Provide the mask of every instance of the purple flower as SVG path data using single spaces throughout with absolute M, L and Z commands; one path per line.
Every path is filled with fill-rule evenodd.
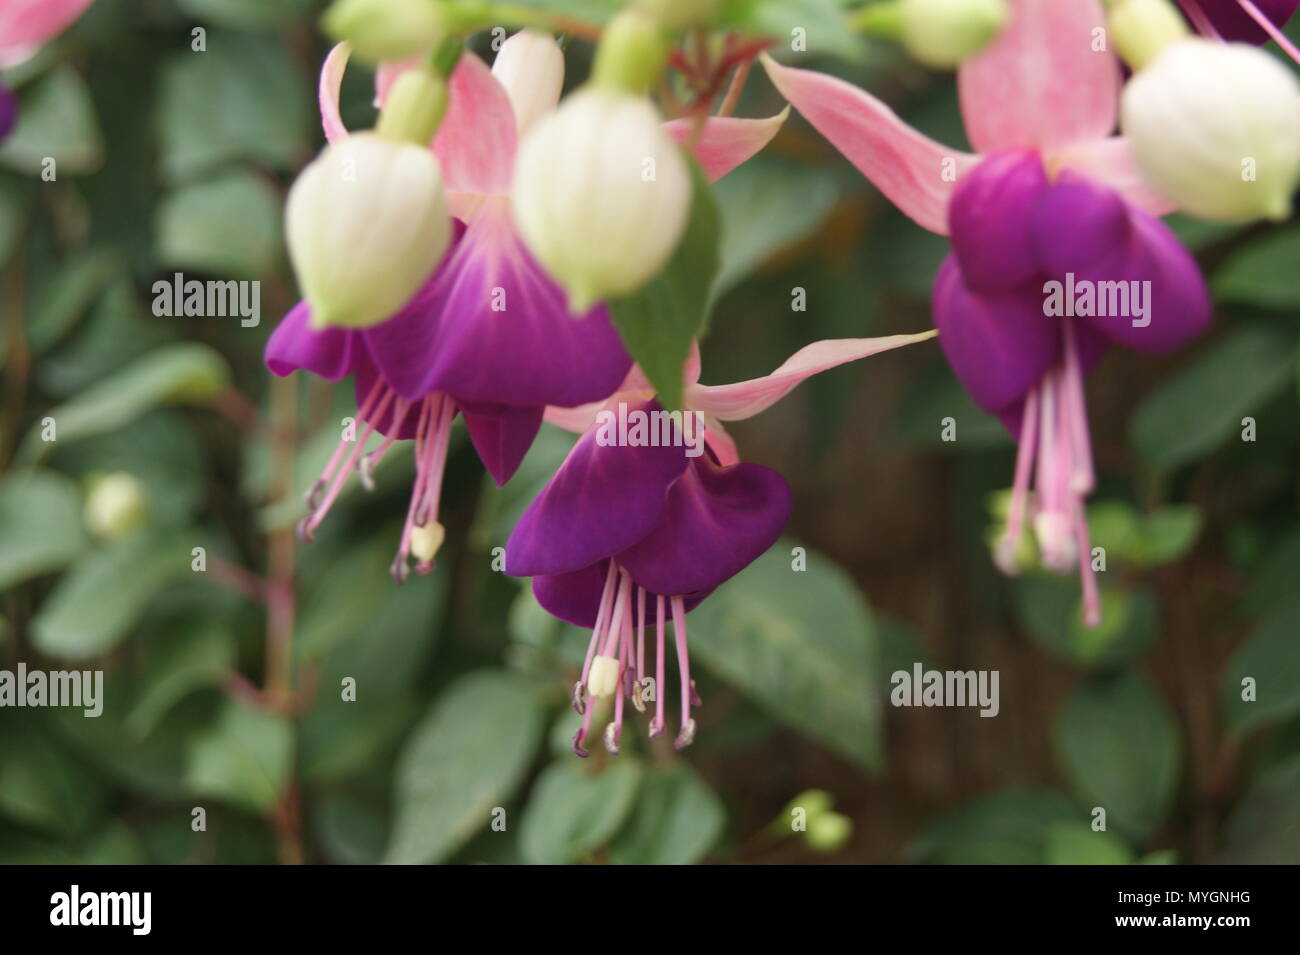
M 1093 51 L 1090 40 L 1105 22 L 1097 0 L 1012 0 L 1013 20 L 989 49 L 962 64 L 958 77 L 965 125 L 978 156 L 948 149 L 906 126 L 882 102 L 838 79 L 764 61 L 779 91 L 903 211 L 928 230 L 952 236 L 952 250 L 934 280 L 933 309 L 945 357 L 977 403 L 1001 419 L 1019 442 L 1011 514 L 996 556 L 1003 571 L 1014 574 L 1020 536 L 1030 513 L 1045 566 L 1062 572 L 1077 564 L 1083 581 L 1085 621 L 1095 627 L 1101 618 L 1083 501 L 1095 485 L 1082 380 L 1109 343 L 1156 353 L 1177 347 L 1205 329 L 1212 309 L 1204 282 L 1193 259 L 1156 216 L 1173 209 L 1140 180 L 1128 142 L 1113 136 L 1120 79 L 1119 63 L 1110 53 Z
M 698 359 L 688 362 L 684 411 L 666 415 L 636 367 L 619 392 L 601 406 L 547 414 L 550 421 L 583 433 L 562 466 L 522 516 L 506 545 L 506 573 L 531 577 L 538 602 L 554 616 L 592 631 L 581 678 L 573 690 L 574 706 L 585 719 L 574 739 L 574 751 L 583 756 L 594 708 L 587 697 L 614 697 L 614 719 L 605 732 L 606 747 L 618 751 L 626 696 L 642 711 L 649 696 L 656 704 L 649 735 L 664 731 L 665 620 L 671 610 L 680 676 L 681 721 L 676 746 L 687 746 L 695 734 L 690 705 L 700 705 L 690 677 L 685 614 L 764 552 L 779 536 L 790 514 L 790 490 L 782 476 L 763 466 L 741 462 L 721 422 L 747 418 L 770 406 L 810 375 L 875 353 L 930 338 L 927 334 L 819 342 L 802 349 L 768 377 L 715 388 L 698 384 Z M 653 684 L 648 679 L 645 637 L 650 606 L 658 637 Z M 633 438 L 638 421 L 645 430 Z

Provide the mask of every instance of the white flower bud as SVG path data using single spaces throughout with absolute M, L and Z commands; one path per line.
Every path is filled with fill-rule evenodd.
M 111 541 L 120 539 L 128 535 L 144 521 L 148 511 L 144 490 L 139 480 L 131 473 L 119 471 L 97 477 L 90 482 L 84 510 L 84 520 L 87 528 L 95 536 Z
M 1213 221 L 1243 222 L 1262 217 L 1282 220 L 1290 214 L 1290 198 L 1300 177 L 1300 85 L 1287 68 L 1265 52 L 1248 45 L 1189 38 L 1172 44 L 1126 85 L 1121 102 L 1121 124 L 1134 152 L 1140 170 L 1150 186 L 1190 214 Z
M 1008 21 L 1010 12 L 1005 0 L 901 0 L 900 8 L 902 41 L 909 53 L 922 63 L 936 69 L 951 69 L 980 51 L 994 39 Z
M 285 217 L 288 248 L 302 290 L 311 307 L 311 322 L 317 328 L 336 326 L 359 328 L 377 324 L 399 310 L 428 278 L 449 245 L 451 231 L 439 164 L 427 147 L 388 140 L 373 133 L 358 133 L 330 145 L 303 171 L 289 193 Z
M 525 30 L 515 34 L 503 43 L 492 66 L 492 73 L 507 91 L 516 119 L 517 128 L 521 133 L 532 127 L 536 120 L 554 110 L 559 100 L 564 80 L 565 66 L 563 52 L 551 34 L 532 30 Z
M 597 655 L 593 659 L 588 675 L 587 686 L 590 696 L 597 698 L 607 698 L 613 696 L 618 686 L 619 666 L 619 660 L 613 657 L 601 655 Z
M 631 294 L 661 271 L 683 236 L 692 198 L 691 176 L 679 149 L 662 130 L 659 117 L 646 98 L 589 87 L 568 97 L 554 113 L 540 120 L 522 144 L 517 161 L 513 197 L 514 219 L 530 250 L 568 292 L 570 312 L 582 315 L 600 300 Z

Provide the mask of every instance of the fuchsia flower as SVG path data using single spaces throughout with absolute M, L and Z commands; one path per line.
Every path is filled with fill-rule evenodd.
M 506 573 L 530 577 L 538 602 L 555 617 L 593 630 L 581 677 L 573 692 L 574 706 L 585 718 L 572 743 L 582 757 L 593 711 L 587 696 L 615 696 L 615 715 L 604 736 L 608 750 L 618 752 L 626 696 L 644 710 L 647 603 L 652 597 L 658 640 L 651 738 L 664 731 L 665 619 L 671 609 L 680 677 L 681 721 L 676 747 L 688 746 L 695 734 L 690 705 L 700 705 L 690 677 L 685 614 L 760 555 L 778 538 L 790 513 L 790 491 L 783 477 L 769 468 L 741 461 L 721 422 L 747 419 L 770 406 L 811 375 L 857 359 L 933 337 L 927 333 L 880 338 L 822 341 L 803 348 L 767 377 L 724 386 L 700 385 L 698 354 L 685 367 L 684 414 L 697 413 L 704 426 L 705 452 L 692 457 L 687 446 L 692 418 L 676 418 L 676 446 L 603 442 L 598 424 L 601 411 L 662 412 L 645 377 L 635 366 L 619 391 L 603 403 L 572 410 L 551 409 L 547 420 L 583 434 L 558 471 L 522 516 L 506 545 Z
M 0 141 L 4 140 L 10 133 L 16 125 L 18 116 L 18 104 L 15 96 L 0 82 Z
M 621 383 L 632 363 L 603 305 L 576 319 L 568 315 L 564 293 L 534 260 L 513 229 L 508 202 L 518 132 L 516 104 L 521 118 L 537 116 L 539 88 L 547 87 L 512 67 L 507 88 L 474 54 L 464 53 L 450 79 L 450 106 L 431 147 L 441 163 L 456 232 L 450 249 L 422 289 L 393 317 L 365 330 L 310 329 L 307 303 L 301 303 L 286 316 L 267 343 L 266 364 L 278 376 L 302 368 L 333 382 L 353 374 L 359 419 L 367 424 L 355 441 L 342 441 L 309 495 L 310 513 L 300 525 L 300 536 L 309 540 L 352 472 L 360 469 L 364 483 L 377 459 L 398 439 L 414 439 L 417 475 L 392 572 L 399 581 L 407 575 L 409 555 L 415 555 L 417 573 L 429 571 L 443 532 L 436 519 L 451 425 L 458 412 L 464 419 L 476 451 L 499 485 L 511 477 L 537 433 L 546 406 L 571 407 L 603 399 Z M 715 179 L 761 148 L 781 124 L 756 120 L 707 130 L 703 142 L 724 146 L 700 157 L 708 173 Z M 338 114 L 338 95 L 348 51 L 342 45 L 332 51 L 322 70 L 320 96 L 323 126 L 330 141 L 347 134 Z M 401 66 L 380 70 L 378 89 L 381 100 Z M 362 457 L 362 445 L 376 431 L 385 437 L 374 453 Z M 554 83 L 547 108 L 553 108 L 560 84 Z
M 0 68 L 8 68 L 29 59 L 41 47 L 60 33 L 79 17 L 94 0 L 0 0 Z
M 1015 573 L 1017 547 L 1032 499 L 1033 520 L 1044 565 L 1061 573 L 1077 562 L 1083 580 L 1085 621 L 1094 626 L 1100 622 L 1100 604 L 1092 571 L 1084 499 L 1095 486 L 1082 379 L 1110 343 L 1156 353 L 1175 348 L 1204 330 L 1211 314 L 1208 293 L 1194 260 L 1156 216 L 1172 209 L 1140 181 L 1126 140 L 1114 136 L 1121 67 L 1111 52 L 1094 50 L 1093 37 L 1105 20 L 1098 0 L 1011 0 L 1013 20 L 992 46 L 960 68 L 959 89 L 966 128 L 978 156 L 951 150 L 909 128 L 878 99 L 838 79 L 765 61 L 770 77 L 786 98 L 905 213 L 929 230 L 951 236 L 953 249 L 935 277 L 933 308 L 942 350 L 977 404 L 999 416 L 1019 442 L 1011 514 L 998 549 L 998 563 L 1006 573 Z M 1072 303 L 1075 288 L 1108 288 L 1102 282 L 1139 283 L 1124 288 L 1149 292 L 1145 317 L 1106 316 L 1051 317 L 1049 288 L 1065 289 Z

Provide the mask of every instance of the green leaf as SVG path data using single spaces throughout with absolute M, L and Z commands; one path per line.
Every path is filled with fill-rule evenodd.
M 816 553 L 806 553 L 807 570 L 799 572 L 792 569 L 792 541 L 783 538 L 746 570 L 723 585 L 687 618 L 691 656 L 750 696 L 783 721 L 868 769 L 878 767 L 881 757 L 879 706 L 885 682 L 878 678 L 877 641 L 873 617 L 854 583 L 840 567 Z
M 45 416 L 54 419 L 56 441 L 67 442 L 121 428 L 152 408 L 162 404 L 207 404 L 227 387 L 229 372 L 225 359 L 210 347 L 196 342 L 164 346 L 142 357 L 63 404 L 47 412 Z M 26 435 L 19 458 L 29 461 L 41 457 L 53 444 L 42 440 L 43 425 L 39 423 Z
M 597 773 L 575 757 L 569 756 L 549 765 L 540 776 L 524 809 L 520 832 L 520 851 L 527 864 L 561 865 L 580 861 L 609 842 L 629 815 L 635 802 L 644 772 L 640 762 L 625 756 L 614 760 Z
M 1300 630 L 1300 601 L 1292 601 L 1270 614 L 1233 655 L 1223 673 L 1220 696 L 1225 722 L 1232 732 L 1242 734 L 1258 727 L 1279 722 L 1300 712 L 1300 655 L 1296 645 Z M 1243 679 L 1253 679 L 1254 701 L 1243 700 Z
M 190 548 L 200 538 L 197 532 L 140 533 L 102 550 L 89 553 L 62 578 L 43 604 L 32 622 L 33 643 L 43 654 L 63 660 L 80 661 L 96 657 L 113 649 L 143 612 L 149 601 L 167 584 L 191 574 Z
M 542 737 L 543 715 L 535 694 L 511 675 L 500 671 L 479 671 L 460 678 L 446 690 L 406 741 L 397 769 L 395 820 L 384 860 L 389 863 L 420 864 L 436 862 L 447 858 L 490 822 L 493 808 L 502 806 L 520 784 Z
M 991 864 L 1040 865 L 1046 862 L 1050 834 L 1057 825 L 1083 823 L 1087 816 L 1061 793 L 1048 790 L 1004 790 L 981 797 L 964 805 L 932 822 L 923 834 L 909 846 L 906 855 L 908 861 L 955 865 L 987 865 Z
M 775 48 L 776 55 L 781 56 L 783 51 L 805 52 L 792 44 L 801 37 L 808 54 L 831 54 L 850 60 L 858 59 L 864 54 L 865 46 L 850 26 L 841 0 L 722 0 L 714 22 L 721 26 L 727 26 L 775 37 L 778 42 Z
M 1047 829 L 1046 863 L 1053 865 L 1128 865 L 1135 861 L 1133 852 L 1121 837 L 1108 830 L 1094 831 L 1088 823 L 1055 823 Z
M 111 280 L 124 273 L 124 261 L 116 251 L 103 248 L 91 248 L 80 252 L 61 264 L 42 285 L 34 298 L 28 328 L 28 343 L 34 354 L 41 354 L 54 344 L 74 326 L 90 308 Z
M 300 159 L 308 144 L 307 113 L 301 105 L 308 96 L 291 60 L 273 40 L 236 33 L 209 31 L 206 52 L 178 52 L 168 61 L 161 74 L 160 129 L 165 174 L 174 181 L 187 179 L 230 162 L 245 159 L 263 162 L 277 169 L 287 169 Z M 259 0 L 255 5 L 272 14 L 271 5 Z
M 610 314 L 628 350 L 657 390 L 660 404 L 667 409 L 679 409 L 681 404 L 682 368 L 693 342 L 706 329 L 711 291 L 719 263 L 719 212 L 712 188 L 697 165 L 692 161 L 693 194 L 689 219 L 682 239 L 664 271 L 636 294 L 608 302 Z
M 1139 513 L 1132 505 L 1120 500 L 1104 500 L 1088 506 L 1088 520 L 1093 545 L 1105 547 L 1108 560 L 1128 563 L 1141 567 L 1153 567 L 1172 562 L 1184 556 L 1194 544 L 1202 527 L 1201 515 L 1196 507 L 1191 505 L 1170 506 L 1145 515 Z
M 187 765 L 187 782 L 198 794 L 215 797 L 252 812 L 264 814 L 275 806 L 287 780 L 293 753 L 293 729 L 284 717 L 228 700 L 224 705 L 215 724 L 193 742 Z
M 126 721 L 127 728 L 138 738 L 146 737 L 178 701 L 194 690 L 216 684 L 233 668 L 235 661 L 235 641 L 223 621 L 196 617 L 186 628 L 167 637 L 149 664 L 141 684 L 142 688 Z
M 0 477 L 0 590 L 6 590 L 27 579 L 58 570 L 73 561 L 88 543 L 83 528 L 81 494 L 72 481 L 57 472 L 38 470 L 27 472 L 15 472 Z
M 202 23 L 213 23 L 241 29 L 258 30 L 270 30 L 305 15 L 310 6 L 310 0 L 178 0 L 178 6 L 195 20 Z
M 1108 824 L 1139 841 L 1146 837 L 1165 816 L 1178 777 L 1181 747 L 1175 722 L 1144 679 L 1133 671 L 1086 681 L 1073 695 L 1058 714 L 1054 729 L 1054 745 L 1059 760 L 1080 798 L 1089 806 L 1100 806 L 1107 811 Z
M 714 284 L 715 298 L 736 285 L 770 257 L 814 232 L 828 218 L 841 194 L 836 178 L 827 176 L 824 170 L 808 166 L 774 162 L 760 157 L 744 164 L 721 180 L 714 187 L 721 214 L 721 268 Z
M 42 174 L 51 168 L 55 176 L 93 172 L 103 161 L 103 147 L 89 90 L 80 75 L 71 67 L 62 66 L 31 84 L 21 97 L 19 125 L 0 148 L 0 162 L 23 173 Z M 49 159 L 54 159 L 54 167 L 46 166 Z
M 280 250 L 280 200 L 267 183 L 250 172 L 235 170 L 222 173 L 213 178 L 176 188 L 166 195 L 159 206 L 157 222 L 159 259 L 164 266 L 224 276 L 255 278 L 274 270 Z
M 1143 459 L 1153 467 L 1168 469 L 1187 464 L 1213 451 L 1241 429 L 1241 419 L 1262 407 L 1289 383 L 1294 372 L 1294 338 L 1264 326 L 1241 326 L 1200 353 L 1196 359 L 1142 399 L 1131 426 L 1131 442 Z
M 5 731 L 0 734 L 0 815 L 47 832 L 71 834 L 84 829 L 102 807 L 105 797 L 104 787 L 73 755 L 60 749 L 33 720 L 12 718 L 6 713 Z
M 618 834 L 610 848 L 610 860 L 617 864 L 660 865 L 687 865 L 699 862 L 716 843 L 722 832 L 726 819 L 725 808 L 716 794 L 688 765 L 681 763 L 666 767 L 655 767 L 647 771 L 637 802 L 627 826 Z
M 1300 787 L 1300 756 L 1271 770 L 1247 793 L 1227 822 L 1224 832 L 1222 854 L 1214 861 L 1219 864 L 1280 865 L 1294 865 L 1300 857 L 1300 800 L 1295 799 Z
M 1293 310 L 1300 306 L 1300 285 L 1295 280 L 1295 263 L 1300 260 L 1300 227 L 1292 226 L 1265 235 L 1240 248 L 1215 271 L 1210 285 L 1215 300 L 1282 310 Z

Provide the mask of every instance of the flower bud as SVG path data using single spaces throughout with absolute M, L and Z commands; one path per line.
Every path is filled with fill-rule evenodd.
M 1121 121 L 1140 170 L 1151 187 L 1192 215 L 1215 221 L 1243 222 L 1262 217 L 1282 220 L 1290 214 L 1290 198 L 1300 176 L 1300 85 L 1290 71 L 1268 54 L 1246 45 L 1190 38 L 1171 45 L 1126 85 L 1121 102 Z
M 824 813 L 809 821 L 806 837 L 809 847 L 819 852 L 830 853 L 835 852 L 844 847 L 852 836 L 853 826 L 852 820 L 842 814 L 833 811 Z
M 302 290 L 311 307 L 311 324 L 318 329 L 333 326 L 360 328 L 375 325 L 399 310 L 428 278 L 449 245 L 451 230 L 439 164 L 427 147 L 392 141 L 373 133 L 358 133 L 329 145 L 301 174 L 289 193 L 285 217 L 288 248 Z
M 636 6 L 664 26 L 671 29 L 679 29 L 691 26 L 709 24 L 717 13 L 718 0 L 637 0 Z
M 84 509 L 84 520 L 87 528 L 94 536 L 110 541 L 118 540 L 126 536 L 142 524 L 147 514 L 145 493 L 140 481 L 128 472 L 118 471 L 96 477 L 90 481 Z
M 589 694 L 596 698 L 607 698 L 612 696 L 618 687 L 619 667 L 619 660 L 613 657 L 602 655 L 596 655 L 593 659 L 588 676 L 587 685 Z
M 538 119 L 554 110 L 561 94 L 565 70 L 564 56 L 558 44 L 550 34 L 532 30 L 524 30 L 513 35 L 503 43 L 492 66 L 492 73 L 506 90 L 515 115 L 517 128 L 521 133 L 531 128 Z
M 901 0 L 901 38 L 907 51 L 920 62 L 934 69 L 950 69 L 979 52 L 993 40 L 1008 21 L 1010 12 L 1005 0 Z
M 349 43 L 358 58 L 370 63 L 408 59 L 432 49 L 447 33 L 447 23 L 439 0 L 336 0 L 325 13 L 322 23 L 326 33 L 337 41 Z
M 634 292 L 662 270 L 684 234 L 692 197 L 692 182 L 685 159 L 663 130 L 655 110 L 645 98 L 589 87 L 566 98 L 557 111 L 539 121 L 526 138 L 518 154 L 513 195 L 514 219 L 529 249 L 568 293 L 570 312 L 584 315 L 597 301 Z
M 1118 53 L 1133 70 L 1142 69 L 1172 43 L 1187 38 L 1190 32 L 1182 16 L 1169 0 L 1118 0 L 1110 10 L 1107 23 L 1108 31 Z
M 603 34 L 597 49 L 592 68 L 592 85 L 598 88 L 635 95 L 643 95 L 652 87 L 662 72 L 668 53 L 668 48 L 661 25 L 649 14 L 632 6 L 622 11 L 612 19 Z

